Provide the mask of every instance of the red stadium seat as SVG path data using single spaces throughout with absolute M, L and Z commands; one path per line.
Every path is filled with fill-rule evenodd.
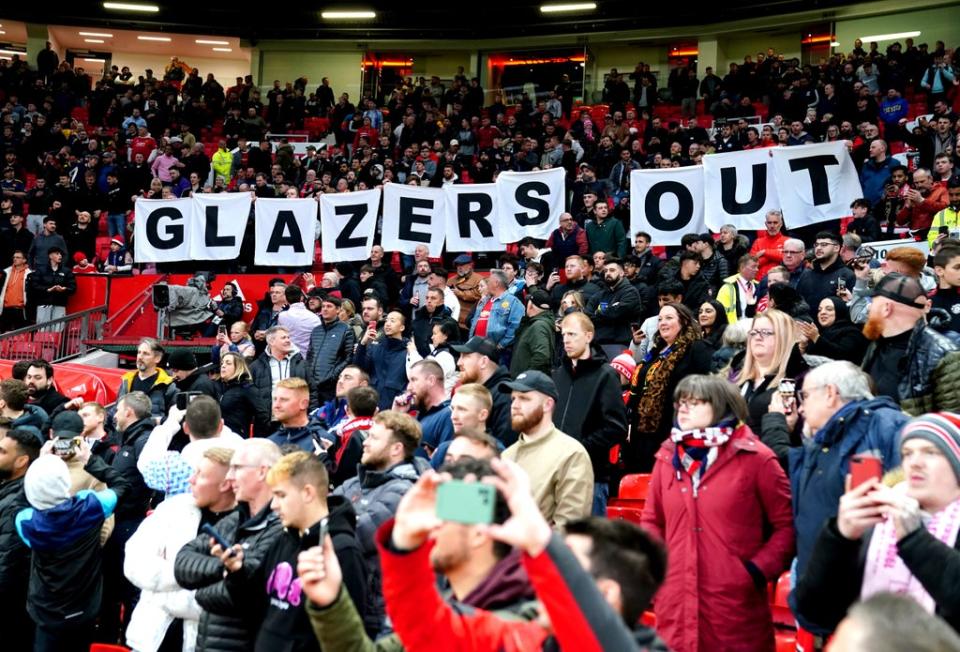
M 623 499 L 645 500 L 651 478 L 651 474 L 632 474 L 623 477 L 620 483 L 619 493 L 619 497 Z
M 775 634 L 775 648 L 776 652 L 795 652 L 797 649 L 797 637 L 795 631 L 787 630 L 777 630 Z
M 119 645 L 95 643 L 90 646 L 90 652 L 131 652 L 129 648 Z
M 624 520 L 632 523 L 639 524 L 642 516 L 644 501 L 634 500 L 612 499 L 608 502 L 607 511 L 607 518 L 614 520 Z
M 793 628 L 796 622 L 788 603 L 788 598 L 790 591 L 790 572 L 784 572 L 780 577 L 777 582 L 772 605 L 772 614 L 774 623 L 779 626 L 783 626 Z

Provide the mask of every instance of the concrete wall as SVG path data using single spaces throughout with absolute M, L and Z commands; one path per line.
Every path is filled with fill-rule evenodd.
M 235 77 L 248 74 L 249 64 L 247 58 L 237 60 L 193 57 L 186 56 L 182 59 L 189 65 L 199 69 L 201 77 L 205 78 L 207 73 L 213 73 L 225 88 L 233 84 Z M 152 69 L 156 77 L 162 78 L 164 71 L 170 61 L 170 57 L 167 53 L 154 55 L 139 53 L 112 52 L 112 64 L 120 67 L 129 66 L 134 77 L 142 75 L 147 68 Z M 85 65 L 89 71 L 91 65 L 80 60 L 77 65 Z
M 914 38 L 916 44 L 927 42 L 932 52 L 936 40 L 943 40 L 947 48 L 960 47 L 960 31 L 957 27 L 960 22 L 960 6 L 950 6 L 941 8 L 911 11 L 880 16 L 859 18 L 855 20 L 843 20 L 836 23 L 835 35 L 840 44 L 839 49 L 845 52 L 852 51 L 854 40 L 860 36 L 917 31 L 921 31 L 921 35 Z M 877 42 L 882 52 L 892 41 Z M 904 38 L 898 40 L 903 44 Z
M 733 34 L 719 39 L 720 43 L 718 50 L 718 75 L 723 76 L 728 70 L 730 63 L 741 63 L 745 55 L 750 54 L 755 61 L 757 52 L 765 52 L 771 47 L 779 54 L 783 54 L 785 58 L 800 58 L 801 48 L 801 36 L 799 28 L 795 34 L 780 35 L 759 33 Z
M 320 52 L 276 51 L 260 49 L 262 76 L 258 81 L 261 86 L 270 86 L 275 78 L 283 82 L 292 81 L 301 76 L 308 77 L 308 92 L 313 92 L 320 83 L 321 77 L 328 77 L 336 95 L 346 91 L 354 101 L 360 96 L 362 52 L 358 50 L 354 51 Z

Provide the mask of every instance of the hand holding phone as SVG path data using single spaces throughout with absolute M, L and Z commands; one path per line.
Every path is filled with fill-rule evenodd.
M 858 487 L 873 478 L 881 480 L 883 471 L 881 458 L 872 455 L 863 454 L 853 456 L 850 463 L 851 485 L 851 489 Z
M 465 482 L 457 480 L 450 480 L 439 485 L 437 490 L 436 513 L 437 517 L 442 520 L 471 525 L 492 523 L 493 519 L 496 495 L 494 486 L 477 482 Z
M 231 551 L 231 545 L 226 538 L 222 535 L 210 523 L 206 523 L 201 526 L 201 532 L 208 535 L 225 551 Z

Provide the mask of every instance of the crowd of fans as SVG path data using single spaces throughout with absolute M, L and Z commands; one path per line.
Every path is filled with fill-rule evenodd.
M 262 94 L 246 79 L 229 88 L 173 65 L 162 79 L 116 70 L 94 84 L 79 71 L 44 57 L 45 70 L 0 61 L 3 107 L 5 270 L 0 317 L 7 329 L 60 316 L 84 266 L 115 274 L 131 269 L 129 211 L 135 198 L 252 190 L 258 197 L 312 197 L 393 182 L 434 185 L 490 181 L 501 171 L 565 167 L 570 202 L 549 240 L 521 239 L 483 275 L 470 253 L 431 259 L 425 246 L 393 263 L 379 244 L 365 263 L 273 280 L 248 325 L 235 286 L 226 283 L 198 329 L 216 337 L 208 367 L 191 352 L 143 339 L 113 407 L 68 397 L 55 390 L 52 365 L 42 360 L 20 362 L 0 385 L 0 606 L 15 625 L 4 632 L 8 649 L 85 650 L 95 640 L 146 650 L 402 649 L 773 650 L 775 638 L 767 586 L 790 569 L 792 615 L 821 644 L 835 631 L 835 650 L 960 649 L 956 580 L 960 559 L 960 179 L 954 176 L 956 119 L 950 107 L 955 77 L 951 52 L 906 42 L 802 66 L 769 52 L 734 66 L 725 78 L 673 70 L 665 94 L 642 63 L 633 89 L 613 70 L 604 91 L 611 113 L 599 124 L 558 87 L 545 102 L 487 106 L 477 80 L 420 80 L 354 106 L 324 83 L 311 94 L 305 78 Z M 865 188 L 846 218 L 791 232 L 780 211 L 770 211 L 761 233 L 686 234 L 677 252 L 660 258 L 649 235 L 629 226 L 629 170 L 698 164 L 711 152 L 845 139 Z M 288 132 L 310 116 L 329 116 L 336 144 L 298 157 L 265 139 L 265 131 Z M 604 518 L 624 476 L 648 472 L 650 483 L 640 525 Z M 488 520 L 440 515 L 442 494 L 453 482 L 487 486 Z M 906 95 L 924 92 L 935 117 L 905 130 Z M 87 248 L 100 220 L 113 238 L 107 261 Z M 906 143 L 920 158 L 912 171 L 888 156 L 890 143 Z M 678 102 L 688 122 L 662 124 L 655 103 Z M 721 124 L 713 137 L 693 117 L 700 98 Z M 867 245 L 884 234 L 906 237 L 881 258 Z M 208 159 L 201 139 L 219 130 L 218 152 Z M 759 106 L 768 117 L 761 129 L 745 122 Z M 69 117 L 80 102 L 90 112 L 87 125 Z

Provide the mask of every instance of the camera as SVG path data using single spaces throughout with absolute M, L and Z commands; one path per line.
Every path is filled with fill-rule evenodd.
M 175 396 L 175 405 L 178 410 L 186 410 L 190 402 L 199 396 L 203 395 L 203 392 L 189 391 L 184 392 L 178 392 Z

